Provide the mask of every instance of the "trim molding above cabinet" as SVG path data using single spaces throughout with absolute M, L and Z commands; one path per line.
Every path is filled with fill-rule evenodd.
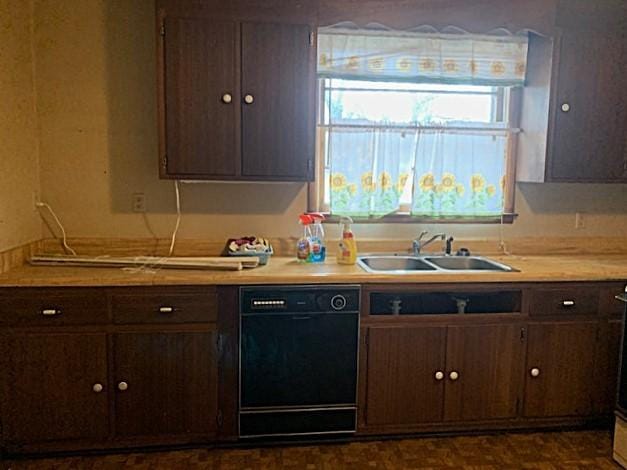
M 252 14 L 207 16 L 207 11 L 191 8 L 187 10 L 164 0 L 157 8 L 157 38 L 159 142 L 159 169 L 161 178 L 169 179 L 267 181 L 312 181 L 314 177 L 315 95 L 315 66 L 316 46 L 314 38 L 315 22 L 292 22 L 285 16 L 266 22 L 264 10 L 260 10 L 258 19 Z

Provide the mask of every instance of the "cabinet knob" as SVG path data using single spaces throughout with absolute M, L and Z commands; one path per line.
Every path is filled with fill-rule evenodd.
M 97 383 L 93 385 L 92 389 L 95 393 L 99 393 L 103 391 L 103 385 L 99 383 Z
M 246 94 L 244 97 L 244 102 L 247 104 L 251 104 L 254 102 L 254 98 L 253 95 L 250 94 Z
M 569 103 L 563 103 L 561 106 L 561 110 L 566 113 L 570 111 L 571 107 Z
M 573 306 L 575 305 L 575 301 L 571 300 L 564 300 L 562 303 L 563 306 L 568 307 Z
M 451 371 L 449 375 L 450 380 L 454 381 L 458 380 L 459 376 L 459 373 L 456 371 Z
M 44 309 L 40 312 L 45 316 L 56 316 L 61 314 L 61 311 L 58 309 Z
M 125 382 L 121 382 L 118 384 L 118 388 L 120 391 L 124 391 L 128 389 L 128 384 Z
M 174 308 L 169 306 L 161 306 L 163 307 L 159 307 L 159 313 L 165 314 L 169 314 L 174 312 Z
M 222 102 L 226 104 L 230 104 L 232 101 L 232 95 L 228 93 L 226 93 L 222 95 Z
M 538 377 L 540 374 L 540 369 L 538 368 L 532 368 L 530 371 L 530 375 L 533 377 Z
M 434 376 L 437 381 L 441 381 L 444 377 L 444 373 L 441 371 L 437 371 Z

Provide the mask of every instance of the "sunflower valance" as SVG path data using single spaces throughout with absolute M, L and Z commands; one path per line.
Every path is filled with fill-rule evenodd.
M 364 30 L 332 27 L 319 29 L 318 38 L 318 76 L 325 78 L 334 78 L 368 80 L 380 80 L 499 86 L 524 86 L 527 64 L 528 37 L 515 35 L 475 35 L 456 33 L 403 32 L 380 30 Z

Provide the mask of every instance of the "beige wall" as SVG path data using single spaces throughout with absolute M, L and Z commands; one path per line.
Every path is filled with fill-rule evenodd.
M 42 196 L 57 209 L 71 236 L 108 237 L 167 237 L 174 224 L 174 183 L 157 179 L 157 139 L 156 132 L 154 16 L 152 0 L 36 0 L 35 21 L 38 81 L 37 88 L 42 132 L 41 143 Z M 183 218 L 180 237 L 218 239 L 229 236 L 253 233 L 268 236 L 290 236 L 300 234 L 296 216 L 306 209 L 306 186 L 295 184 L 236 184 L 213 183 L 182 186 Z M 519 218 L 513 225 L 504 227 L 505 236 L 557 235 L 562 236 L 627 235 L 627 186 L 557 185 L 522 185 L 517 193 Z M 422 228 L 414 225 L 392 226 L 356 226 L 358 236 L 364 238 L 411 238 Z M 438 227 L 460 237 L 498 237 L 500 227 L 492 225 L 463 225 Z M 131 212 L 132 192 L 145 192 L 149 212 L 145 217 Z M 574 214 L 577 210 L 588 214 L 585 229 L 574 231 Z
M 33 193 L 39 189 L 38 151 L 37 146 L 37 124 L 35 106 L 31 32 L 31 2 L 24 0 L 0 0 L 0 252 L 42 238 L 41 222 L 33 207 Z

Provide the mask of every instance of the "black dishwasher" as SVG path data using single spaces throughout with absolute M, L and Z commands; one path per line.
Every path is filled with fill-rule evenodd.
M 356 397 L 360 291 L 358 286 L 241 287 L 240 294 L 240 398 L 239 425 L 240 437 L 288 436 L 351 433 L 356 429 Z

